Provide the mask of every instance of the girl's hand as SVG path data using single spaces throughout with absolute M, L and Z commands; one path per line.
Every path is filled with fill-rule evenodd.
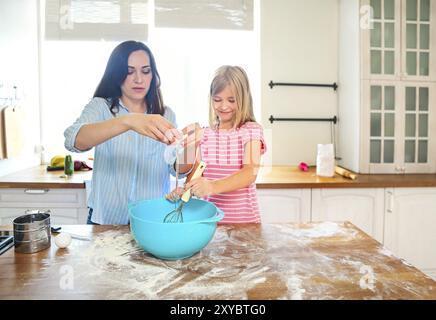
M 164 143 L 166 144 L 170 144 L 174 142 L 176 138 L 180 140 L 183 136 L 169 121 L 162 116 L 157 114 L 151 114 L 131 113 L 123 117 L 123 122 L 132 130 L 138 133 Z
M 171 202 L 175 202 L 180 199 L 181 196 L 185 191 L 183 187 L 177 187 L 179 188 L 175 189 L 164 197 Z
M 214 194 L 214 182 L 203 177 L 199 177 L 201 178 L 194 179 L 187 183 L 185 187 L 185 190 L 191 189 L 191 194 L 201 198 Z

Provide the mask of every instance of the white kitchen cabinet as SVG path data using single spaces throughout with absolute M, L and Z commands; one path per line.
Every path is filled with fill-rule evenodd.
M 86 189 L 45 189 L 23 188 L 6 188 L 0 190 L 0 224 L 5 225 L 12 224 L 13 219 L 24 214 L 27 209 L 42 209 L 51 211 L 51 225 L 62 224 L 86 224 L 88 211 L 87 206 Z
M 436 112 L 436 83 L 427 83 L 376 81 L 365 81 L 363 87 L 362 137 L 370 137 L 362 140 L 362 149 L 369 151 L 369 157 L 362 158 L 362 164 L 372 173 L 422 173 L 435 172 L 436 168 L 436 145 L 430 143 L 432 137 L 436 137 L 436 120 L 434 116 Z
M 394 188 L 390 189 L 386 189 L 386 204 L 385 221 L 384 244 L 390 250 L 397 256 L 406 260 L 436 280 L 436 188 Z
M 383 227 L 384 205 L 384 188 L 340 188 L 338 189 L 312 189 L 312 221 L 349 221 L 380 242 L 383 242 Z
M 339 157 L 342 158 L 340 164 L 354 171 L 365 173 L 436 173 L 436 146 L 430 142 L 436 137 L 435 103 L 436 99 L 436 2 L 428 0 L 340 0 L 340 21 L 339 108 Z
M 433 55 L 436 49 L 436 39 L 434 35 L 436 28 L 436 8 L 433 0 L 361 0 L 359 9 L 360 15 L 359 19 L 362 54 L 362 60 L 361 71 L 363 79 L 421 81 L 436 81 L 436 60 Z
M 311 202 L 311 189 L 257 189 L 258 200 L 261 217 L 263 223 L 279 223 L 302 222 L 310 222 Z

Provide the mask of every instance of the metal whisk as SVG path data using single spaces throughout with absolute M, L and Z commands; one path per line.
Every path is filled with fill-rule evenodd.
M 191 189 L 189 189 L 181 196 L 180 201 L 180 203 L 178 207 L 166 215 L 163 221 L 165 223 L 183 223 L 183 216 L 182 212 L 184 204 L 188 202 L 190 200 L 191 196 Z M 188 178 L 186 182 L 188 182 L 192 179 L 197 179 L 195 178 L 201 177 L 206 167 L 206 163 L 201 161 L 195 170 L 192 176 Z M 177 169 L 176 171 L 176 176 L 177 174 Z

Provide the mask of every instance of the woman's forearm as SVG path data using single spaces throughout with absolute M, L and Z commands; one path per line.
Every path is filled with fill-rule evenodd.
M 259 168 L 259 166 L 249 165 L 245 165 L 242 169 L 235 173 L 225 178 L 218 180 L 212 181 L 213 187 L 213 194 L 217 194 L 224 193 L 240 189 L 246 187 L 255 182 Z
M 108 140 L 130 129 L 125 116 L 115 118 L 97 123 L 90 124 L 86 124 L 81 127 L 76 137 L 75 144 L 75 148 L 82 150 L 87 150 Z

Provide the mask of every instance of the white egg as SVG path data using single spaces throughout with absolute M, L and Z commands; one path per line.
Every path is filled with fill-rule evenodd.
M 62 232 L 55 237 L 55 244 L 60 248 L 65 248 L 70 245 L 72 239 L 70 234 L 68 233 Z

